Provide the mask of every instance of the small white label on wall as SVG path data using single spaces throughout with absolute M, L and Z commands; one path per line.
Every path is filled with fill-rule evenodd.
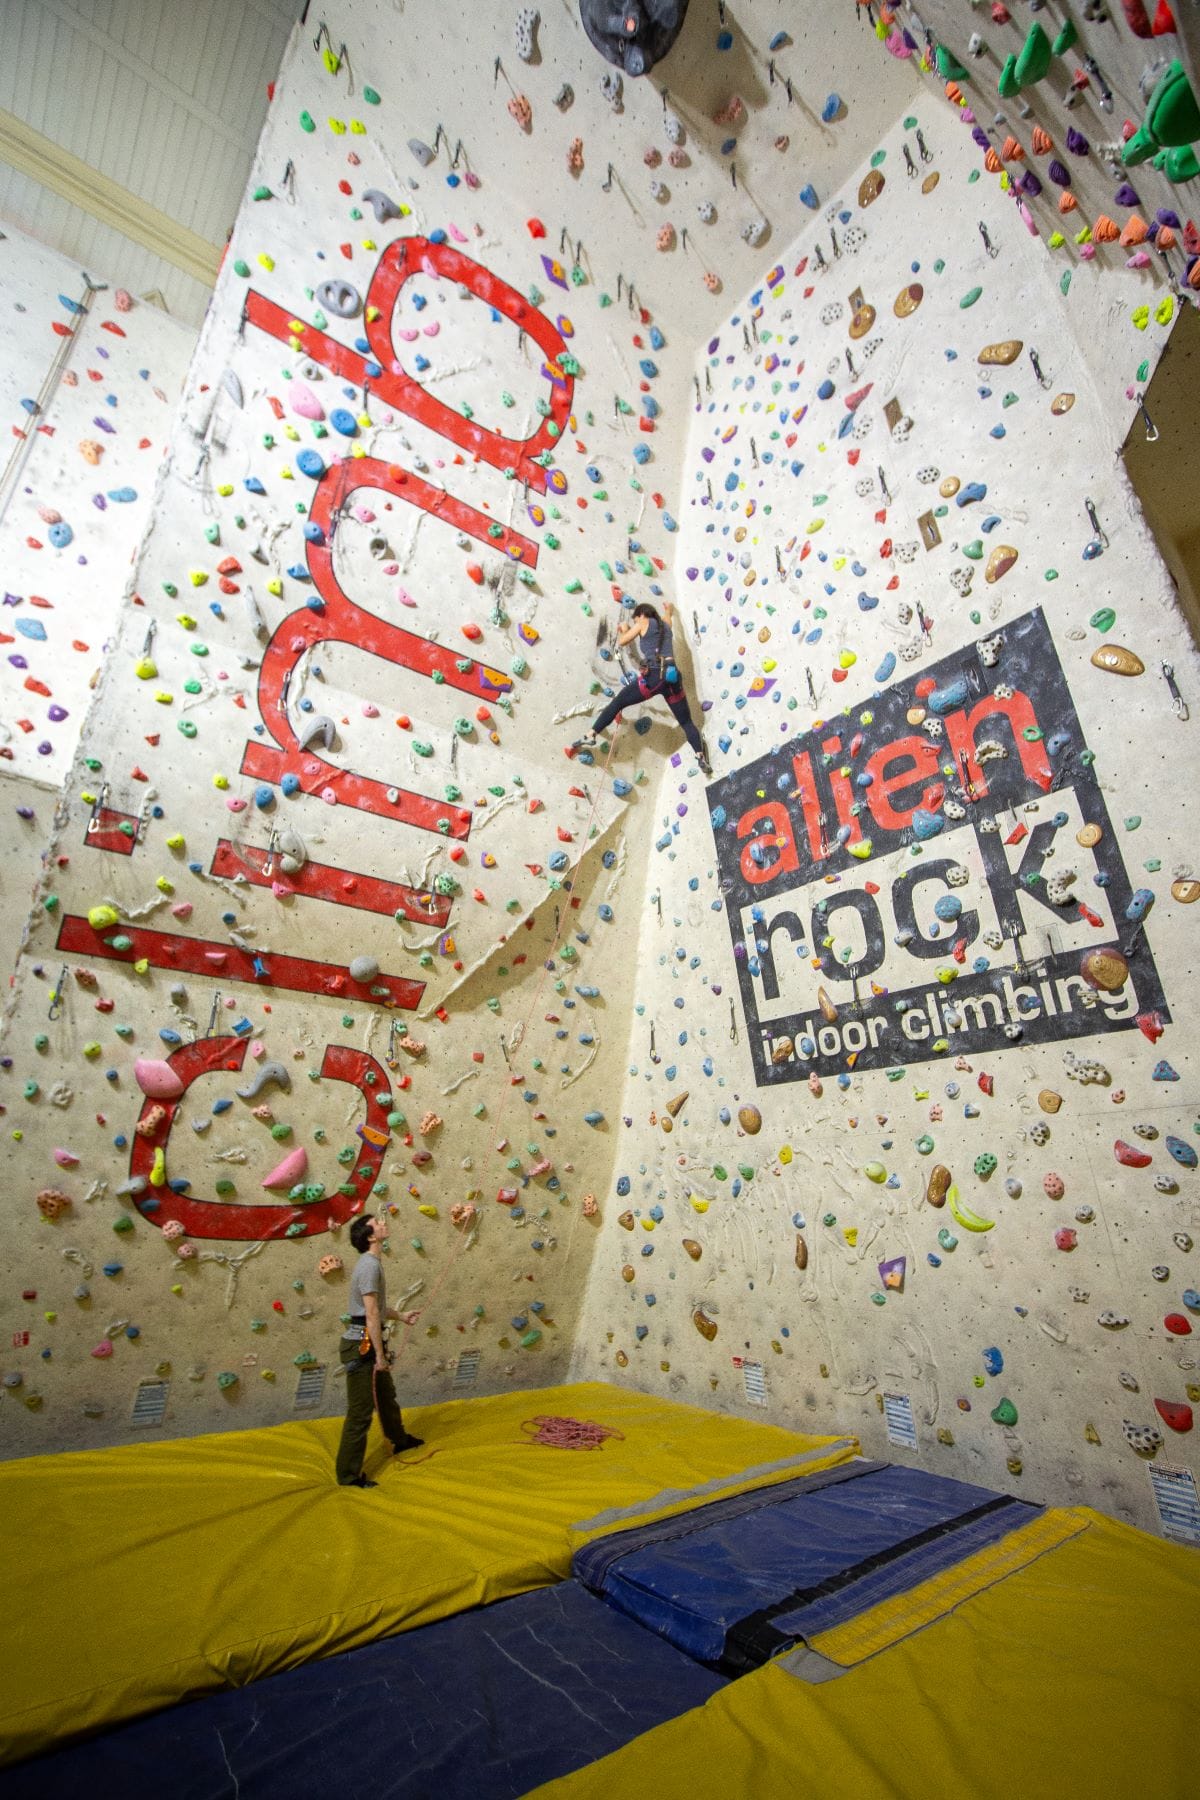
M 916 1450 L 918 1446 L 915 1422 L 910 1399 L 905 1395 L 884 1393 L 883 1400 L 888 1443 Z
M 746 1360 L 742 1365 L 745 1399 L 750 1404 L 766 1407 L 768 1403 L 768 1397 L 763 1367 L 761 1363 Z
M 140 1426 L 160 1425 L 164 1420 L 170 1384 L 164 1380 L 141 1382 L 136 1391 L 131 1418 L 132 1425 Z
M 1163 1532 L 1167 1538 L 1200 1546 L 1200 1502 L 1192 1472 L 1186 1468 L 1154 1464 L 1148 1470 Z
M 323 1399 L 326 1376 L 326 1366 L 321 1364 L 307 1366 L 302 1369 L 298 1380 L 293 1409 L 297 1411 L 315 1409 L 321 1405 Z

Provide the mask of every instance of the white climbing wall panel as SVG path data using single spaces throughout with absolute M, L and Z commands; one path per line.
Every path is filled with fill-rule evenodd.
M 1200 665 L 1115 453 L 1127 426 L 1105 424 L 1140 357 L 1156 358 L 1181 298 L 1140 272 L 1082 266 L 1074 282 L 1105 284 L 1108 392 L 1098 391 L 1051 253 L 994 188 L 974 181 L 977 151 L 948 109 L 921 104 L 709 340 L 683 473 L 676 582 L 717 770 L 706 803 L 677 818 L 675 772 L 663 777 L 641 934 L 624 1139 L 574 1368 L 734 1410 L 746 1405 L 745 1362 L 764 1364 L 773 1414 L 799 1426 L 856 1430 L 867 1452 L 1062 1501 L 1085 1499 L 1152 1528 L 1158 1521 L 1146 1464 L 1194 1461 L 1200 1258 L 1194 1029 L 1187 998 L 1194 978 L 1194 733 L 1160 670 L 1167 661 L 1186 700 L 1200 691 Z M 907 1452 L 886 1424 L 910 1403 L 916 1440 Z

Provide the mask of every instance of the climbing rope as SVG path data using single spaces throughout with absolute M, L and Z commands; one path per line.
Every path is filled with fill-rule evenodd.
M 515 1040 L 518 1047 L 522 1045 L 535 1010 L 539 1003 L 546 976 L 550 970 L 565 928 L 569 906 L 564 906 L 560 912 L 551 945 L 543 964 L 527 1013 Z M 431 1306 L 444 1285 L 470 1239 L 473 1221 L 468 1221 L 458 1235 L 458 1240 L 426 1296 L 423 1310 Z M 615 750 L 620 728 L 619 722 L 611 737 L 609 747 L 584 828 L 580 861 L 586 848 L 599 800 L 602 783 L 607 774 Z M 494 1128 L 499 1144 L 504 1142 L 503 1122 L 515 1083 L 511 1077 Z M 407 1346 L 414 1327 L 406 1324 L 394 1354 L 397 1362 Z
M 591 1420 L 579 1420 L 567 1416 L 540 1415 L 522 1422 L 521 1430 L 529 1435 L 533 1443 L 549 1447 L 570 1450 L 597 1450 L 608 1439 L 613 1438 L 624 1442 L 624 1433 Z

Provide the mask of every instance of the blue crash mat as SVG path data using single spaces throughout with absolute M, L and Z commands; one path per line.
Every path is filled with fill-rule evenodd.
M 707 1701 L 725 1682 L 568 1580 L 263 1680 L 156 1713 L 0 1772 L 0 1800 L 95 1800 L 96 1795 L 119 1795 L 125 1800 L 274 1800 L 283 1795 L 360 1795 L 385 1800 L 510 1800 L 604 1756 L 641 1734 Z
M 671 1519 L 594 1541 L 575 1553 L 575 1578 L 689 1655 L 733 1675 L 756 1667 L 801 1638 L 825 1630 L 945 1569 L 1036 1517 L 1043 1508 L 952 1479 L 898 1466 L 860 1462 L 722 1501 Z

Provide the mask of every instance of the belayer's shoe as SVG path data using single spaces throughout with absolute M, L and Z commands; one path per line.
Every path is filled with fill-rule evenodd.
M 393 1454 L 400 1454 L 422 1446 L 425 1441 L 410 1434 L 406 1433 L 403 1439 L 393 1444 Z
M 368 1489 L 375 1488 L 379 1484 L 360 1472 L 358 1476 L 346 1482 L 339 1483 L 339 1485 Z

